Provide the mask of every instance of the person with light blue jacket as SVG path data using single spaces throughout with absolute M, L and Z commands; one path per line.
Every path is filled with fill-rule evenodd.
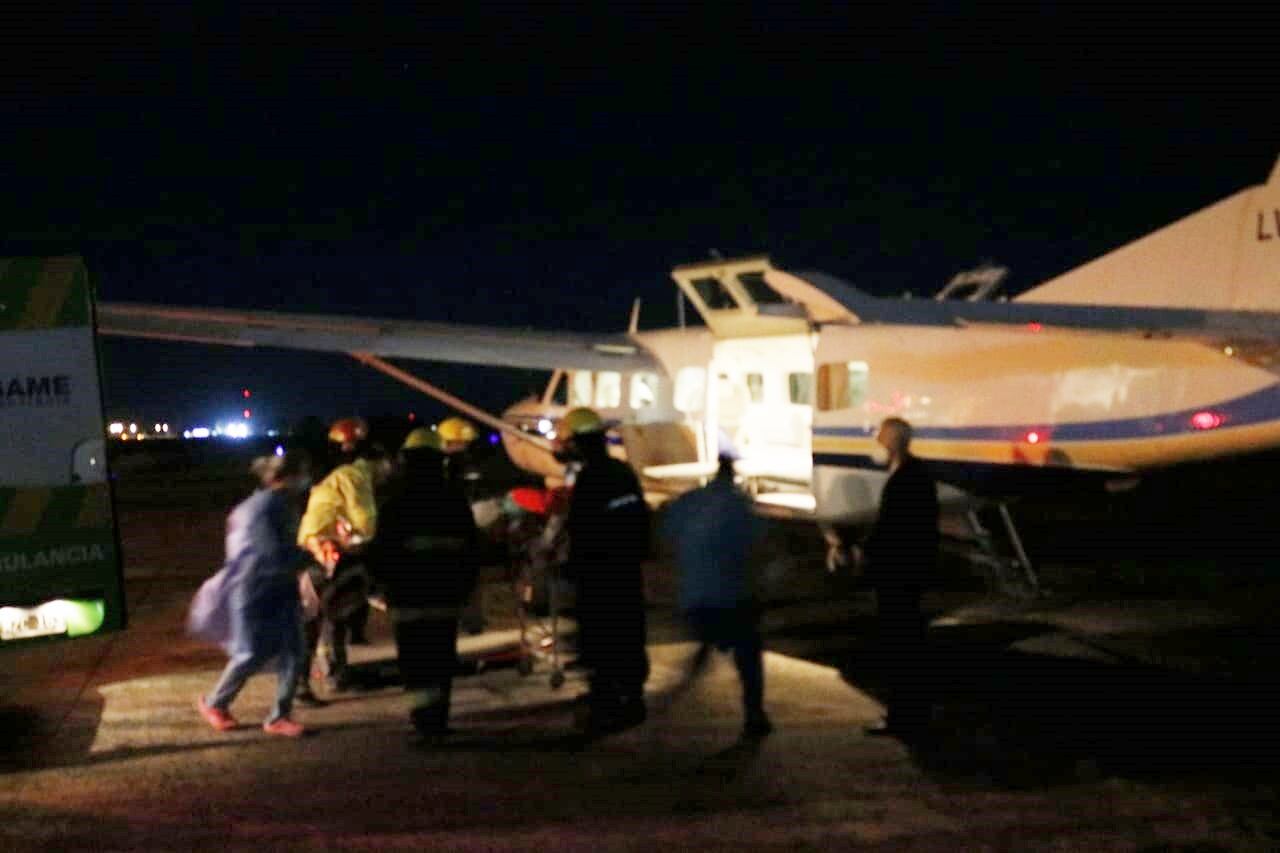
M 673 501 L 667 509 L 663 527 L 664 538 L 674 546 L 679 575 L 679 606 L 702 646 L 698 654 L 696 668 L 700 668 L 713 645 L 723 651 L 732 649 L 743 690 L 744 738 L 760 738 L 772 732 L 772 724 L 764 709 L 763 647 L 758 627 L 758 610 L 750 570 L 751 551 L 764 526 L 753 511 L 749 498 L 735 485 L 733 456 L 721 455 L 717 476 L 708 484 Z
M 190 621 L 193 632 L 222 643 L 230 658 L 217 685 L 207 697 L 200 697 L 197 704 L 202 717 L 215 729 L 223 732 L 239 725 L 228 709 L 249 677 L 276 658 L 278 682 L 276 701 L 262 728 L 269 734 L 294 737 L 304 734 L 303 726 L 289 718 L 304 652 L 298 572 L 310 556 L 295 544 L 299 517 L 292 498 L 309 487 L 309 460 L 296 451 L 256 459 L 252 468 L 262 487 L 234 508 L 227 521 L 225 565 L 202 606 L 199 596 Z

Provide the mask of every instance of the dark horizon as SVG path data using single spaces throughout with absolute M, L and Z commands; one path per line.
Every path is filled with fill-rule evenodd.
M 868 7 L 825 16 L 747 7 L 735 18 L 616 9 L 567 15 L 502 7 L 473 18 L 461 11 L 404 16 L 315 9 L 255 17 L 233 6 L 221 16 L 145 3 L 54 20 L 11 12 L 0 85 L 14 120 L 0 160 L 6 193 L 0 255 L 77 253 L 84 256 L 101 299 L 591 331 L 624 330 L 633 298 L 643 299 L 642 327 L 675 324 L 675 293 L 668 268 L 709 256 L 768 253 L 780 267 L 825 270 L 877 295 L 932 294 L 955 272 L 988 260 L 1011 267 L 1010 291 L 1018 292 L 1267 177 L 1280 149 L 1267 117 L 1274 102 L 1264 22 L 1231 11 L 1150 14 L 1130 10 L 935 4 L 907 9 Z M 244 351 L 153 342 L 104 340 L 107 413 L 200 420 L 239 410 L 238 389 L 252 386 L 262 418 L 442 410 L 434 403 L 339 355 Z M 512 403 L 539 375 L 418 362 L 412 369 L 491 410 Z

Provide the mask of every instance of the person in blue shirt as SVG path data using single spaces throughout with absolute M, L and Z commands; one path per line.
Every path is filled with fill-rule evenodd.
M 304 727 L 289 717 L 304 653 L 298 574 L 309 555 L 295 545 L 298 519 L 292 498 L 309 487 L 309 459 L 297 451 L 256 459 L 252 468 L 262 487 L 234 508 L 227 521 L 226 562 L 218 595 L 230 622 L 222 643 L 231 657 L 214 690 L 196 703 L 202 716 L 215 729 L 223 732 L 239 725 L 228 709 L 248 679 L 275 657 L 277 661 L 278 683 L 276 701 L 262 728 L 269 734 L 296 738 L 304 733 Z
M 734 483 L 734 458 L 728 454 L 720 456 L 718 473 L 709 484 L 679 497 L 668 506 L 663 527 L 664 538 L 674 546 L 679 575 L 679 606 L 702 646 L 697 658 L 699 669 L 712 647 L 732 651 L 742 686 L 744 713 L 743 738 L 761 738 L 772 731 L 772 724 L 764 709 L 763 647 L 758 626 L 758 610 L 750 570 L 751 549 L 762 531 L 761 521 L 755 516 L 749 499 Z

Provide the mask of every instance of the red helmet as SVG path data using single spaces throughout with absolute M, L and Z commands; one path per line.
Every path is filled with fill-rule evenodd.
M 328 434 L 328 441 L 342 445 L 343 449 L 351 449 L 359 442 L 367 438 L 369 431 L 367 423 L 360 417 L 350 417 L 337 420 L 332 425 Z

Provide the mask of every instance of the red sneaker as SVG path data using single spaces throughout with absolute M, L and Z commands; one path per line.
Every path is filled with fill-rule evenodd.
M 226 711 L 206 704 L 205 698 L 201 695 L 197 702 L 197 707 L 200 714 L 212 728 L 218 731 L 226 731 L 238 727 L 238 721 Z
M 268 734 L 294 738 L 301 737 L 305 732 L 305 727 L 287 717 L 280 717 L 274 720 L 263 723 L 263 730 Z

